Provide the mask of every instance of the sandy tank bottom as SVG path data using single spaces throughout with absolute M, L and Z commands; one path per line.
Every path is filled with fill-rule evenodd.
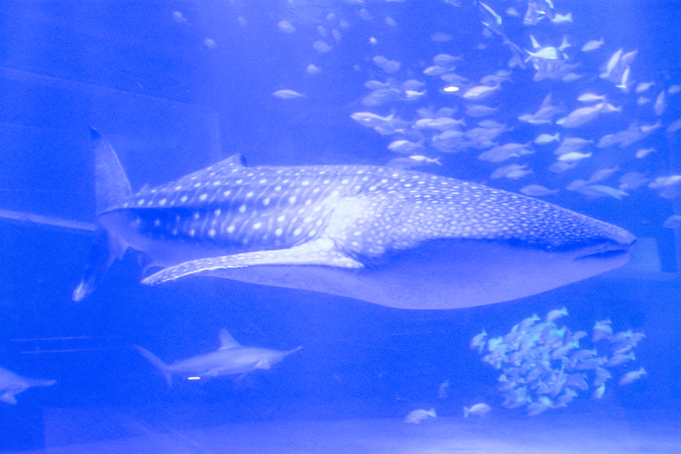
M 247 454 L 328 453 L 379 454 L 412 453 L 416 454 L 443 453 L 567 454 L 584 453 L 594 454 L 633 453 L 678 453 L 681 445 L 681 420 L 670 413 L 666 415 L 650 412 L 629 412 L 618 414 L 600 412 L 584 414 L 546 414 L 530 418 L 522 416 L 511 417 L 489 414 L 484 417 L 439 417 L 425 420 L 420 424 L 405 424 L 401 418 L 316 421 L 283 421 L 234 424 L 202 429 L 160 432 L 149 430 L 146 435 L 101 442 L 53 447 L 24 453 L 76 454 L 85 453 L 232 453 Z

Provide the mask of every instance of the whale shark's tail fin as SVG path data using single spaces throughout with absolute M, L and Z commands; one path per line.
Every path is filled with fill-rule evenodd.
M 111 208 L 121 205 L 125 199 L 129 198 L 132 194 L 131 186 L 114 149 L 96 130 L 91 128 L 92 149 L 95 165 L 95 184 L 96 212 L 97 216 Z M 93 291 L 102 276 L 117 257 L 121 257 L 126 247 L 119 243 L 118 239 L 111 236 L 99 225 L 81 281 L 73 292 L 72 300 L 77 302 L 83 299 Z
M 172 376 L 168 369 L 168 365 L 156 356 L 147 350 L 138 346 L 134 346 L 140 353 L 143 356 L 155 367 L 159 370 L 159 371 L 164 377 L 169 386 L 173 385 L 172 384 Z
M 132 195 L 132 190 L 130 184 L 114 149 L 95 129 L 91 128 L 90 132 L 95 163 L 95 179 L 96 213 L 98 215 L 115 206 L 119 206 L 123 201 Z

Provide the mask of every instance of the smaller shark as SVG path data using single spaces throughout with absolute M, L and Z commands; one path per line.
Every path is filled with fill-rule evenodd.
M 57 382 L 53 380 L 34 379 L 22 377 L 10 371 L 0 367 L 0 401 L 15 405 L 17 402 L 15 395 L 20 393 L 33 386 L 50 386 Z
M 256 369 L 268 370 L 274 364 L 278 363 L 285 357 L 300 350 L 303 346 L 287 351 L 280 351 L 255 347 L 245 347 L 241 345 L 228 333 L 226 329 L 222 329 L 219 334 L 220 346 L 217 351 L 199 355 L 177 361 L 171 364 L 167 364 L 147 350 L 138 346 L 134 346 L 151 364 L 159 370 L 166 380 L 169 386 L 172 384 L 172 374 L 186 378 L 193 377 L 213 377 L 231 375 L 238 375 L 242 376 Z

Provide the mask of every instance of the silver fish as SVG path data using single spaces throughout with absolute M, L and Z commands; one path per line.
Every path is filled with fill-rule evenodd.
M 243 375 L 255 370 L 267 370 L 287 356 L 300 350 L 302 346 L 288 351 L 282 351 L 253 347 L 245 347 L 239 344 L 224 328 L 219 333 L 220 345 L 218 351 L 199 355 L 177 361 L 171 364 L 167 364 L 147 350 L 138 346 L 134 346 L 164 377 L 169 386 L 172 384 L 172 375 L 178 375 L 182 377 L 195 379 L 234 375 Z
M 284 89 L 273 92 L 272 95 L 281 99 L 293 99 L 302 97 L 306 97 L 306 96 L 302 94 L 292 90 L 286 89 Z
M 199 273 L 263 285 L 293 288 L 344 296 L 397 308 L 426 309 L 457 308 L 490 304 L 531 295 L 598 274 L 626 263 L 634 237 L 625 230 L 536 199 L 446 177 L 393 168 L 360 165 L 280 167 L 246 167 L 238 155 L 164 185 L 133 194 L 114 150 L 95 130 L 97 222 L 101 229 L 99 250 L 99 261 L 92 264 L 72 297 L 79 301 L 92 291 L 106 268 L 128 248 L 143 254 L 147 284 L 156 284 Z
M 552 190 L 540 185 L 532 185 L 528 185 L 520 189 L 520 192 L 526 195 L 531 196 L 544 196 L 552 194 L 555 194 L 559 192 L 559 190 Z

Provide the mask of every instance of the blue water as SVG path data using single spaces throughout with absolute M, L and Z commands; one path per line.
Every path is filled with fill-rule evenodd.
M 633 428 L 649 415 L 678 415 L 681 392 L 678 233 L 661 225 L 678 209 L 674 184 L 663 190 L 647 186 L 655 179 L 679 174 L 678 133 L 665 130 L 681 117 L 681 94 L 666 93 L 666 107 L 658 115 L 652 106 L 661 91 L 681 83 L 679 2 L 554 1 L 557 14 L 572 13 L 573 22 L 554 24 L 545 18 L 533 26 L 522 25 L 528 2 L 492 0 L 484 3 L 502 18 L 502 33 L 521 49 L 532 50 L 531 34 L 542 47 L 558 47 L 566 34 L 571 44 L 563 57 L 580 79 L 532 81 L 536 69 L 507 66 L 514 53 L 496 31 L 484 35 L 482 7 L 466 0 L 458 7 L 441 0 L 289 1 L 119 2 L 115 1 L 29 2 L 6 0 L 0 12 L 0 209 L 93 223 L 95 197 L 88 128 L 95 127 L 114 145 L 134 189 L 171 181 L 235 153 L 245 154 L 249 165 L 362 164 L 383 165 L 400 156 L 386 147 L 403 135 L 382 135 L 349 117 L 360 111 L 415 123 L 418 109 L 456 108 L 453 118 L 466 118 L 465 132 L 481 120 L 494 120 L 510 128 L 495 141 L 528 143 L 542 133 L 593 140 L 583 151 L 594 153 L 564 172 L 550 172 L 557 143 L 527 146 L 535 152 L 495 164 L 477 159 L 479 149 L 441 151 L 432 145 L 436 131 L 422 131 L 423 148 L 416 154 L 442 162 L 413 168 L 515 192 L 532 183 L 561 191 L 544 200 L 625 228 L 640 239 L 630 264 L 613 272 L 522 300 L 452 311 L 406 311 L 328 295 L 197 277 L 156 287 L 139 285 L 140 269 L 132 254 L 113 265 L 94 294 L 80 303 L 70 302 L 90 250 L 91 234 L 28 222 L 0 221 L 0 366 L 24 377 L 58 380 L 52 387 L 33 387 L 17 395 L 17 405 L 0 402 L 0 451 L 16 451 L 120 440 L 147 434 L 208 429 L 236 423 L 271 423 L 402 418 L 412 410 L 436 408 L 439 418 L 463 419 L 462 407 L 481 402 L 489 403 L 495 427 L 524 417 L 525 407 L 506 409 L 496 383 L 500 373 L 469 348 L 470 339 L 484 329 L 492 336 L 504 335 L 526 317 L 567 306 L 569 313 L 558 325 L 590 333 L 595 321 L 611 319 L 614 331 L 644 332 L 646 336 L 635 348 L 636 360 L 616 368 L 602 400 L 583 391 L 570 405 L 532 417 L 557 430 L 563 418 L 575 422 L 583 415 L 615 415 Z M 239 379 L 177 380 L 171 389 L 153 367 L 131 347 L 140 344 L 168 362 L 216 350 L 222 327 L 243 344 L 281 350 L 305 347 L 268 370 L 255 371 Z M 448 84 L 423 72 L 441 52 L 457 57 L 454 72 L 470 80 L 459 87 L 462 93 L 496 70 L 511 71 L 498 92 L 475 104 L 439 90 Z M 585 105 L 575 99 L 586 92 L 602 95 L 621 112 L 607 112 L 578 128 L 563 128 L 554 121 Z M 604 192 L 566 189 L 575 179 L 588 180 L 597 170 L 618 167 L 612 175 L 594 184 L 620 189 L 622 175 L 636 171 L 648 182 L 615 197 Z M 361 103 L 372 91 L 363 85 L 370 79 L 396 87 L 410 78 L 424 83 L 424 93 L 369 106 Z M 627 91 L 598 76 L 617 49 L 639 52 L 631 63 Z M 600 138 L 634 127 L 655 126 L 647 136 L 628 146 L 596 147 Z M 521 114 L 535 113 L 548 93 L 561 111 L 547 124 L 533 125 L 517 120 Z M 493 170 L 509 164 L 525 164 L 534 171 L 521 179 L 490 179 Z M 467 104 L 499 107 L 497 113 L 481 119 L 463 115 Z M 643 366 L 648 374 L 626 387 L 615 384 L 621 375 Z M 389 75 L 371 60 L 378 55 L 400 63 L 400 69 Z M 277 431 L 278 442 L 300 443 L 305 436 Z M 271 94 L 284 88 L 305 96 L 283 100 Z M 603 37 L 603 47 L 583 53 L 583 44 Z M 312 46 L 321 39 L 332 48 L 323 54 Z M 447 398 L 438 398 L 438 386 L 449 380 Z M 296 29 L 288 34 L 277 25 L 284 19 Z M 647 91 L 635 93 L 639 82 L 655 82 Z M 635 152 L 650 148 L 656 150 L 639 159 Z M 315 75 L 305 70 L 311 63 L 320 69 Z M 663 432 L 666 419 L 651 424 Z M 508 7 L 514 7 L 521 17 L 508 16 Z M 639 95 L 652 100 L 638 106 Z

